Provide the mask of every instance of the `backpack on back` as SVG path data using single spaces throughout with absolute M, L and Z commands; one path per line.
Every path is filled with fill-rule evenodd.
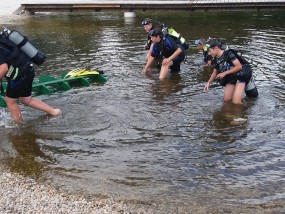
M 242 56 L 242 52 L 238 50 L 234 49 L 229 49 L 225 51 L 230 51 L 235 55 L 242 65 L 249 64 L 249 62 Z
M 177 44 L 179 44 L 183 46 L 186 51 L 189 47 L 189 43 L 186 39 L 181 36 L 181 34 L 176 31 L 171 27 L 168 27 L 163 24 L 161 24 L 163 36 L 169 36 L 173 38 Z

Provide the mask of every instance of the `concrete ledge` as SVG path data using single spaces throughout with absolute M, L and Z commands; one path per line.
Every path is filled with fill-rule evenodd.
M 65 11 L 69 12 L 80 11 L 96 11 L 94 12 L 115 10 L 116 11 L 120 10 L 127 11 L 138 11 L 140 10 L 145 11 L 158 10 L 187 11 L 192 12 L 190 11 L 202 10 L 206 11 L 215 10 L 244 10 L 264 10 L 271 9 L 269 10 L 277 9 L 275 10 L 285 9 L 285 0 L 261 0 L 214 0 L 178 1 L 131 1 L 127 0 L 123 1 L 92 1 L 92 3 L 88 3 L 91 1 L 80 1 L 80 3 L 69 3 L 72 2 L 77 2 L 75 1 L 65 1 L 65 3 L 59 3 L 63 1 L 58 1 L 58 3 L 52 3 L 55 1 L 50 0 L 51 3 L 47 3 L 49 1 L 41 1 L 37 3 L 22 4 L 25 10 L 32 13 L 39 12 L 56 12 Z

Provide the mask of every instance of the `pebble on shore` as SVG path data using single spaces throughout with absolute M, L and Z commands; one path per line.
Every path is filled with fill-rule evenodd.
M 0 214 L 4 214 L 9 213 L 14 214 L 22 213 L 26 214 L 30 213 L 35 214 L 85 214 L 140 214 L 146 212 L 137 210 L 135 212 L 131 211 L 125 211 L 127 210 L 126 206 L 111 199 L 103 200 L 95 200 L 87 199 L 82 196 L 63 193 L 49 186 L 40 184 L 34 180 L 14 173 L 10 173 L 8 170 L 4 169 L 0 165 Z M 11 14 L 19 7 L 22 0 L 5 1 L 1 0 L 0 3 L 0 17 L 2 24 L 6 25 L 8 23 L 19 23 L 24 19 L 30 17 L 26 16 L 19 16 Z M 2 29 L 0 25 L 0 32 Z
M 0 204 L 0 213 L 40 213 L 44 214 L 49 213 L 70 213 L 75 214 L 80 213 L 97 214 L 128 213 L 124 211 L 123 205 L 110 201 L 106 203 L 98 201 L 89 200 L 81 196 L 64 193 L 62 193 L 51 187 L 39 184 L 34 180 L 13 173 L 13 174 L 1 169 L 0 178 L 0 197 L 1 195 Z

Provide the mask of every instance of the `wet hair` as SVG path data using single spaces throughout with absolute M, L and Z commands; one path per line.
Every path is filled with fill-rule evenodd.
M 221 40 L 217 39 L 210 39 L 208 42 L 208 43 L 211 49 L 212 48 L 216 46 L 220 48 L 221 49 L 223 45 L 223 42 Z
M 160 35 L 161 36 L 162 35 L 162 31 L 161 28 L 155 28 L 149 32 L 149 36 L 155 36 Z

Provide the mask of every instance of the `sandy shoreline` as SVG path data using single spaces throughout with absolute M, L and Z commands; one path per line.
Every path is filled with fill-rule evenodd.
M 83 196 L 65 193 L 59 191 L 47 185 L 39 184 L 35 180 L 13 173 L 12 173 L 0 166 L 0 213 L 64 213 L 81 214 L 85 213 L 92 214 L 121 214 L 128 213 L 121 204 L 115 202 L 111 199 L 104 200 L 88 199 Z M 18 22 L 26 17 L 12 14 L 16 9 L 20 7 L 20 0 L 13 0 L 9 2 L 0 0 L 0 13 L 1 25 L 6 25 L 8 23 Z M 2 26 L 1 27 L 0 31 L 2 30 Z
M 8 172 L 5 169 L 1 168 L 0 179 L 0 197 L 1 195 L 0 204 L 0 213 L 70 213 L 75 214 L 79 213 L 98 214 L 119 214 L 127 213 L 124 208 L 123 205 L 116 203 L 110 199 L 103 201 L 98 201 L 87 199 L 82 196 L 63 193 L 51 187 L 37 183 L 35 180 L 24 177 L 23 176 Z

